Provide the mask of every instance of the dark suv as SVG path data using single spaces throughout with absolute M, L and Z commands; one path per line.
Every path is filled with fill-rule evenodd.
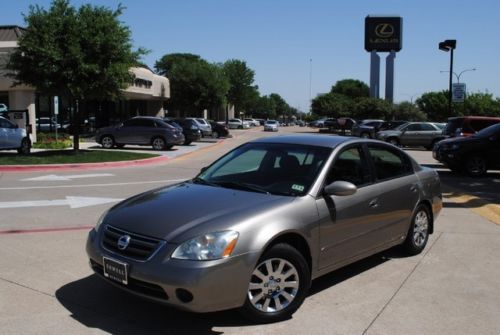
M 500 168 L 500 123 L 486 128 L 468 137 L 459 137 L 443 140 L 437 143 L 433 150 L 433 157 L 447 166 L 453 171 L 459 172 L 463 171 L 472 176 L 480 176 L 485 174 L 488 169 Z
M 184 145 L 188 145 L 195 141 L 199 141 L 201 139 L 202 135 L 202 131 L 199 127 L 198 124 L 192 119 L 177 118 L 173 119 L 170 119 L 166 122 L 174 122 L 181 127 L 185 138 Z
M 449 118 L 446 126 L 443 131 L 443 135 L 446 137 L 469 136 L 483 129 L 495 124 L 500 123 L 500 117 L 474 116 L 464 116 L 462 117 L 453 117 Z
M 97 130 L 95 138 L 96 142 L 101 144 L 104 148 L 109 149 L 115 146 L 120 148 L 126 145 L 151 145 L 154 150 L 158 150 L 171 149 L 174 145 L 178 145 L 184 143 L 184 136 L 180 130 L 167 124 L 161 118 L 144 116 L 142 117 L 135 117 L 124 122 L 118 126 L 114 127 L 107 127 Z

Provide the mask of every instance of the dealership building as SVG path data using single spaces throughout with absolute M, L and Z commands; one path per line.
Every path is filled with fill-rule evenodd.
M 134 76 L 133 84 L 123 91 L 122 99 L 115 101 L 85 101 L 79 104 L 79 109 L 83 114 L 88 130 L 118 123 L 124 120 L 137 115 L 164 116 L 163 102 L 170 97 L 170 84 L 167 78 L 153 73 L 150 69 L 143 67 L 134 67 L 129 70 Z M 36 132 L 43 120 L 53 123 L 55 118 L 54 103 L 53 97 L 46 96 L 37 92 L 36 88 L 24 85 L 14 85 L 13 79 L 8 76 L 8 71 L 4 68 L 11 54 L 18 45 L 18 40 L 26 30 L 18 26 L 0 26 L 0 103 L 7 105 L 10 111 L 20 116 L 13 120 L 23 127 L 30 123 L 32 130 L 32 140 L 36 142 Z M 74 114 L 67 99 L 61 97 L 58 102 L 58 124 L 69 124 Z

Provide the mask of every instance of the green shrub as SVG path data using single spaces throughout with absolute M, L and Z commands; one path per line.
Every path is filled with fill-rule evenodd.
M 33 144 L 33 148 L 44 149 L 63 149 L 72 147 L 72 141 L 69 135 L 64 133 L 58 134 L 57 141 L 56 140 L 55 133 L 37 133 L 37 142 Z

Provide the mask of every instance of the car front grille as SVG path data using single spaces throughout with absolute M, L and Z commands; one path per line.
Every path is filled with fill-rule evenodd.
M 104 229 L 102 242 L 102 246 L 106 249 L 116 254 L 136 260 L 145 261 L 151 258 L 162 246 L 166 244 L 165 241 L 125 231 L 112 226 L 106 225 Z M 128 235 L 130 237 L 128 246 L 122 250 L 118 245 L 118 240 L 123 237 Z

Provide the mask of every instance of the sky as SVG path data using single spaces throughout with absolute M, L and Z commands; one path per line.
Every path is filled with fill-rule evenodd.
M 223 62 L 230 59 L 244 60 L 255 73 L 255 82 L 262 96 L 277 92 L 293 107 L 305 112 L 309 111 L 310 99 L 327 92 L 339 80 L 353 78 L 369 84 L 370 54 L 364 50 L 364 20 L 367 15 L 400 16 L 403 20 L 403 48 L 395 57 L 394 102 L 415 100 L 425 92 L 448 89 L 449 73 L 441 72 L 449 70 L 451 55 L 438 49 L 438 43 L 446 39 L 457 39 L 457 47 L 454 53 L 454 72 L 459 75 L 463 70 L 476 69 L 462 73 L 459 82 L 466 83 L 468 92 L 481 92 L 500 97 L 500 0 L 464 0 L 355 0 L 347 1 L 323 0 L 132 0 L 113 1 L 109 0 L 72 0 L 72 4 L 78 8 L 84 2 L 116 9 L 121 2 L 126 8 L 120 20 L 131 29 L 134 48 L 142 47 L 152 51 L 142 59 L 151 68 L 163 55 L 173 53 L 194 53 L 211 62 Z M 23 15 L 28 13 L 31 4 L 49 8 L 51 0 L 28 1 L 24 0 L 9 1 L 1 0 L 0 11 L 0 25 L 25 25 Z M 381 53 L 381 86 L 380 95 L 384 98 L 385 62 L 386 53 Z

